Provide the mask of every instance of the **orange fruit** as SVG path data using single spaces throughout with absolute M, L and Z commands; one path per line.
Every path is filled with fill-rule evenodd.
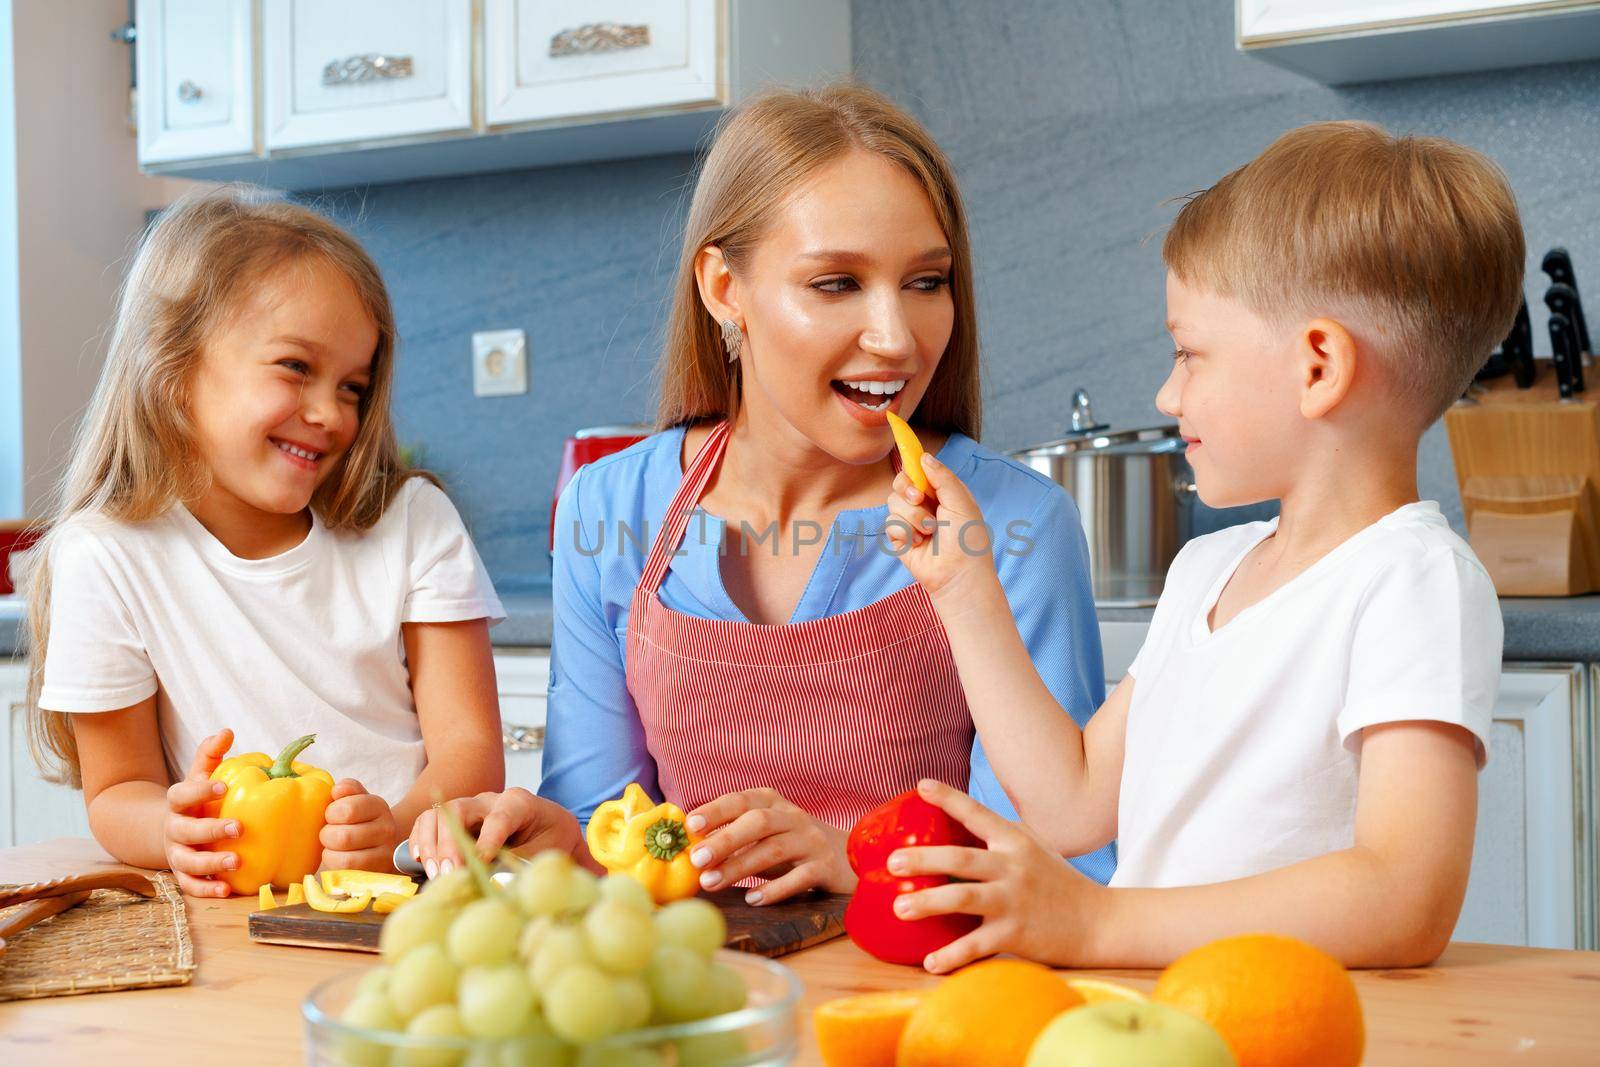
M 1241 1067 L 1356 1067 L 1361 1061 L 1365 1040 L 1362 1010 L 1355 987 L 1343 966 L 1326 952 L 1297 939 L 1267 933 L 1223 938 L 1189 952 L 1172 963 L 1161 976 L 1150 998 L 1188 1011 L 1211 1023 L 1231 1047 Z
M 1083 997 L 1086 1004 L 1093 1004 L 1109 1001 L 1143 1002 L 1149 998 L 1144 993 L 1136 989 L 1107 979 L 1096 977 L 1071 977 L 1066 979 L 1068 986 Z
M 831 1000 L 819 1006 L 814 1013 L 814 1029 L 821 1058 L 826 1067 L 895 1067 L 898 1044 L 909 1017 L 930 991 L 920 989 L 877 992 Z
M 1041 965 L 1013 959 L 994 959 L 965 968 L 937 985 L 911 1014 L 900 1041 L 896 1067 L 1021 1067 L 1037 1035 L 1060 1013 L 1081 1006 L 1085 1001 L 1061 976 Z

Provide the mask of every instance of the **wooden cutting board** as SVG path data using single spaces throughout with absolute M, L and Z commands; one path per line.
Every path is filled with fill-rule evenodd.
M 731 889 L 702 895 L 721 909 L 729 926 L 728 948 L 774 958 L 831 940 L 844 934 L 843 915 L 850 896 L 839 894 L 814 894 L 763 907 L 752 907 L 743 901 L 743 890 Z M 379 936 L 384 917 L 373 913 L 339 914 L 319 912 L 302 903 L 248 915 L 249 938 L 260 943 L 372 952 L 378 952 Z

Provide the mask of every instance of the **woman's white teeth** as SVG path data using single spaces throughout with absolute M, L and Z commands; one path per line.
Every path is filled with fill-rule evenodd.
M 310 461 L 315 461 L 319 458 L 320 453 L 314 452 L 283 442 L 274 442 L 279 449 L 291 455 Z
M 886 409 L 895 395 L 905 387 L 907 380 L 879 381 L 851 381 L 839 380 L 838 384 L 846 389 L 846 395 L 855 403 L 868 410 L 879 411 Z M 885 397 L 881 402 L 873 403 L 865 397 Z

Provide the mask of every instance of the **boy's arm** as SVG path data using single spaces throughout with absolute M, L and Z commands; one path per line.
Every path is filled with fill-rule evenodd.
M 992 572 L 973 571 L 960 575 L 977 588 L 942 591 L 939 609 L 974 723 L 996 776 L 1023 821 L 1036 830 L 1057 854 L 1078 855 L 1101 847 L 1115 837 L 1127 715 L 1135 680 L 1125 676 L 1082 731 L 1063 711 L 1038 674 L 1017 629 L 1004 590 Z
M 1080 730 L 1042 680 L 1024 642 L 996 568 L 990 544 L 968 545 L 968 533 L 987 529 L 981 509 L 964 483 L 930 453 L 921 462 L 934 492 L 932 500 L 916 488 L 902 470 L 887 500 L 890 516 L 884 531 L 892 549 L 929 595 L 945 629 L 974 724 L 991 768 L 1022 820 L 1039 831 L 1059 855 L 1082 855 L 1104 845 L 1114 838 L 1127 713 L 1134 681 L 1125 678 L 1090 719 L 1086 730 Z M 1084 668 L 1100 671 L 1098 662 Z
M 414 699 L 427 756 L 426 766 L 414 785 L 394 808 L 394 838 L 386 844 L 391 848 L 408 835 L 417 817 L 437 801 L 504 789 L 505 767 L 496 678 L 486 618 L 451 623 L 404 623 L 402 628 Z
M 943 973 L 992 952 L 1011 952 L 1059 965 L 1155 967 L 1218 937 L 1264 930 L 1299 937 L 1324 949 L 1350 967 L 1424 966 L 1442 953 L 1457 920 L 1469 873 L 1476 813 L 1477 765 L 1474 739 L 1466 729 L 1442 723 L 1410 720 L 1365 729 L 1354 843 L 1352 847 L 1250 877 L 1206 886 L 1154 889 L 1106 889 L 1083 878 L 1045 852 L 1025 829 L 1003 821 L 962 794 L 933 783 L 924 794 L 961 820 L 988 843 L 989 849 L 906 849 L 891 857 L 891 869 L 905 874 L 942 873 L 972 880 L 904 896 L 903 919 L 957 911 L 984 915 L 981 928 L 930 957 L 929 968 Z
M 1292 935 L 1319 945 L 1351 967 L 1414 966 L 1430 963 L 1446 948 L 1465 894 L 1472 856 L 1477 800 L 1476 741 L 1464 728 L 1438 722 L 1414 721 L 1384 724 L 1364 730 L 1354 846 L 1231 883 L 1177 889 L 1123 890 L 1109 893 L 1106 937 L 1100 940 L 1095 954 L 1115 956 L 1133 966 L 1163 964 L 1187 949 L 1225 935 L 1263 929 Z

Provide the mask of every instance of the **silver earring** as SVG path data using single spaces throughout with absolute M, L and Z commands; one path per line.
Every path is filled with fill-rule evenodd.
M 722 340 L 728 354 L 728 362 L 732 363 L 738 360 L 744 341 L 744 334 L 739 325 L 732 319 L 721 320 L 720 324 Z

